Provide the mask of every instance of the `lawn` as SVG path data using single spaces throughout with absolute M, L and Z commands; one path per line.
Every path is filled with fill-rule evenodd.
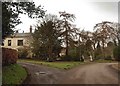
M 28 60 L 20 60 L 22 59 L 18 60 L 18 62 L 28 62 L 36 64 L 43 65 L 51 67 L 53 67 L 61 69 L 67 69 L 65 70 L 70 69 L 77 66 L 81 64 L 84 64 L 84 62 L 47 62 L 43 61 L 31 60 L 26 59 Z
M 2 79 L 2 83 L 5 84 L 20 84 L 24 81 L 27 76 L 27 73 L 25 69 L 21 66 L 17 64 L 12 64 L 8 66 L 5 66 L 1 69 L 3 69 L 2 72 L 3 75 Z

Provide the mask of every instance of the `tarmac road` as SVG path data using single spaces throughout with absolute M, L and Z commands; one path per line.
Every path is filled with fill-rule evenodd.
M 91 64 L 81 65 L 75 68 L 68 70 L 62 70 L 54 68 L 48 67 L 41 65 L 33 64 L 31 63 L 22 62 L 18 63 L 20 64 L 26 68 L 28 72 L 29 77 L 28 78 L 25 82 L 24 84 L 118 84 L 119 79 L 118 78 L 118 71 L 112 68 L 111 67 L 112 64 L 118 64 L 116 63 L 95 63 Z
M 72 69 L 68 71 L 66 76 L 62 79 L 61 80 L 60 82 L 62 82 L 62 84 L 118 84 L 118 79 L 119 81 L 118 76 L 118 71 L 114 69 L 111 68 L 111 65 L 114 63 L 94 63 L 96 64 L 92 64 L 80 66 L 76 68 Z

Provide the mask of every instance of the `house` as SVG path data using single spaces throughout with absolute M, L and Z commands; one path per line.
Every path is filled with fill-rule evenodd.
M 16 33 L 13 34 L 5 38 L 3 43 L 4 45 L 2 47 L 14 49 L 18 51 L 22 48 L 25 49 L 29 50 L 27 52 L 30 54 L 26 57 L 28 57 L 32 58 L 33 55 L 31 51 L 31 46 L 30 45 L 32 41 L 32 26 L 30 26 L 30 31 L 31 32 L 27 33 L 22 32 L 24 33 L 19 33 L 17 30 Z M 67 48 L 63 47 L 60 54 L 58 55 L 63 56 L 64 56 L 66 51 L 66 49 Z
M 4 42 L 2 43 L 5 44 L 1 47 L 16 49 L 14 50 L 18 50 L 19 48 L 30 47 L 30 45 L 32 38 L 32 26 L 30 26 L 30 31 L 31 32 L 27 33 L 22 32 L 24 33 L 19 33 L 17 30 L 16 33 L 13 34 L 5 38 Z
M 31 33 L 32 33 L 32 28 L 30 25 L 30 32 L 28 33 L 23 33 L 25 32 L 21 33 L 18 33 L 18 31 L 15 31 L 17 32 L 5 38 L 3 47 L 8 48 L 16 49 L 20 48 L 24 46 L 29 46 L 30 44 L 31 39 L 32 37 Z

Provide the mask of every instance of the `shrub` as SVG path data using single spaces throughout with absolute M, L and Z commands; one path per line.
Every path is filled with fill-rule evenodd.
M 80 56 L 75 53 L 71 53 L 69 56 L 72 61 L 80 61 Z
M 118 47 L 117 45 L 114 49 L 113 53 L 115 60 L 116 60 L 120 61 L 120 44 Z
M 6 48 L 2 48 L 2 65 L 6 65 L 13 64 L 17 62 L 18 55 L 17 50 Z
M 72 61 L 72 56 L 68 55 L 64 55 L 66 56 L 63 56 L 60 58 L 64 61 Z
M 65 54 L 65 56 L 61 56 L 59 59 L 63 61 L 80 61 L 80 57 L 78 56 L 74 56 L 74 57 L 70 55 L 66 56 Z
M 97 49 L 94 54 L 94 60 L 96 60 L 103 59 L 103 55 L 101 50 Z
M 26 58 L 28 55 L 28 50 L 25 48 L 19 48 L 18 51 L 18 57 L 21 58 Z
M 108 55 L 108 56 L 105 57 L 105 60 L 112 60 L 112 57 Z

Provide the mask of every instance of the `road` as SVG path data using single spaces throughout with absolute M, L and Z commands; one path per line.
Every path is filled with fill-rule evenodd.
M 34 64 L 25 62 L 19 62 L 19 64 L 26 68 L 28 72 L 28 77 L 26 81 L 25 80 L 24 84 L 56 84 L 62 77 L 65 73 L 64 70 L 62 70 L 54 68 L 48 67 L 41 65 Z
M 22 63 L 18 63 L 25 67 L 28 71 L 29 76 L 27 80 L 26 79 L 25 84 L 118 84 L 118 71 L 112 68 L 111 67 L 112 64 L 115 64 L 113 63 L 92 63 L 94 64 L 81 65 L 75 68 L 68 70 L 62 70 L 54 68 L 48 67 L 41 65 L 34 64 L 21 62 Z

